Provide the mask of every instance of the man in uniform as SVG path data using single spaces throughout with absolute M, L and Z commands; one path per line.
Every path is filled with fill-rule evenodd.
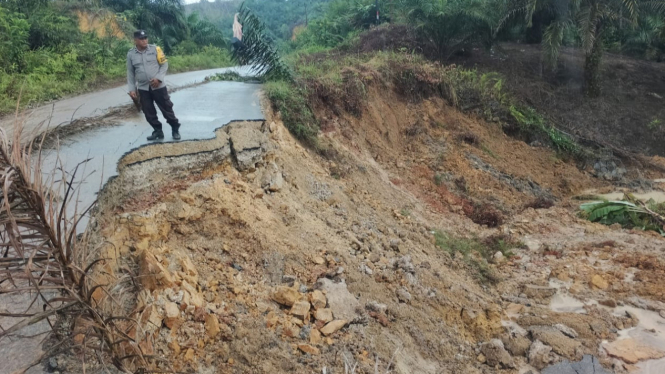
M 182 139 L 179 133 L 180 124 L 173 111 L 173 104 L 170 99 L 164 82 L 166 73 L 168 69 L 168 62 L 160 47 L 148 43 L 147 34 L 144 30 L 139 30 L 134 33 L 135 48 L 130 49 L 127 56 L 127 76 L 129 95 L 135 100 L 139 97 L 145 117 L 154 130 L 147 140 L 152 141 L 165 139 L 162 129 L 162 125 L 158 118 L 156 109 L 154 104 L 156 103 L 172 130 L 172 137 L 176 140 Z

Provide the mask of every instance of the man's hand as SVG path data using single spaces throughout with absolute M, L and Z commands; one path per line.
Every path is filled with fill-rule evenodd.
M 156 78 L 154 78 L 150 80 L 150 84 L 152 88 L 158 88 L 161 83 L 161 81 Z
M 129 95 L 132 99 L 136 99 L 137 98 L 137 94 L 136 91 L 131 91 L 130 90 Z

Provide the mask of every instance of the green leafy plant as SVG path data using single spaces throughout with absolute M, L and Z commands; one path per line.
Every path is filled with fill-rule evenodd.
M 663 127 L 663 123 L 660 119 L 656 118 L 655 118 L 647 124 L 647 128 L 652 131 L 656 131 L 662 128 Z
M 638 228 L 644 230 L 653 230 L 665 236 L 665 203 L 657 204 L 651 200 L 645 203 L 628 194 L 620 201 L 609 201 L 605 200 L 586 203 L 580 206 L 582 216 L 592 222 L 596 222 L 607 225 L 619 224 L 623 227 L 630 228 Z
M 538 131 L 546 135 L 552 142 L 556 146 L 557 150 L 561 152 L 578 156 L 582 155 L 583 150 L 571 137 L 554 127 L 547 124 L 546 120 L 541 116 L 532 108 L 528 107 L 524 108 L 520 108 L 510 105 L 510 113 L 524 131 Z

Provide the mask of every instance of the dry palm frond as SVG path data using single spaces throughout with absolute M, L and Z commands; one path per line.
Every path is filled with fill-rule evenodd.
M 82 352 L 93 350 L 101 360 L 113 363 L 118 369 L 127 372 L 150 366 L 150 361 L 142 351 L 136 336 L 127 332 L 139 325 L 127 309 L 115 306 L 103 308 L 92 299 L 95 292 L 112 293 L 103 285 L 96 284 L 91 272 L 105 259 L 95 259 L 88 242 L 89 236 L 87 232 L 77 235 L 77 230 L 82 216 L 88 213 L 90 207 L 81 211 L 77 203 L 77 180 L 85 168 L 85 162 L 76 166 L 71 172 L 65 171 L 61 161 L 47 173 L 42 169 L 43 161 L 41 148 L 45 136 L 22 144 L 22 123 L 17 114 L 11 142 L 7 137 L 4 129 L 0 129 L 0 297 L 24 295 L 25 305 L 13 305 L 14 309 L 21 308 L 20 312 L 0 313 L 0 342 L 12 336 L 17 336 L 25 327 L 46 321 L 52 326 L 58 318 L 68 319 L 86 327 L 77 340 L 72 338 L 69 346 Z M 122 279 L 113 279 L 113 291 L 117 293 Z M 39 363 L 39 359 L 27 364 L 25 370 Z

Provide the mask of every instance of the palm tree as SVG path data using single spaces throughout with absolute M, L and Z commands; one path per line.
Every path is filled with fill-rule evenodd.
M 540 11 L 552 14 L 555 18 L 547 27 L 543 35 L 543 52 L 546 60 L 552 67 L 556 65 L 566 29 L 575 28 L 581 40 L 581 45 L 585 54 L 584 71 L 584 91 L 587 96 L 594 97 L 600 95 L 600 69 L 603 51 L 603 35 L 613 24 L 624 23 L 632 25 L 636 24 L 638 17 L 639 0 L 527 0 L 523 9 L 526 13 L 526 19 L 529 27 L 535 13 Z M 659 0 L 651 3 L 658 4 Z
M 173 45 L 166 40 L 175 35 L 187 35 L 187 25 L 185 17 L 184 10 L 181 0 L 103 0 L 103 5 L 108 7 L 117 12 L 121 12 L 125 13 L 135 26 L 140 29 L 144 29 L 160 39 L 165 43 L 164 47 L 168 52 Z
M 506 7 L 506 0 L 404 0 L 399 4 L 407 21 L 415 25 L 421 36 L 431 44 L 434 50 L 431 52 L 445 59 L 457 52 L 473 44 L 481 44 L 489 48 L 494 41 Z
M 197 44 L 201 46 L 213 45 L 222 48 L 227 46 L 226 40 L 221 30 L 213 23 L 205 19 L 201 19 L 198 14 L 195 12 L 188 15 L 186 21 L 189 31 L 189 38 Z

